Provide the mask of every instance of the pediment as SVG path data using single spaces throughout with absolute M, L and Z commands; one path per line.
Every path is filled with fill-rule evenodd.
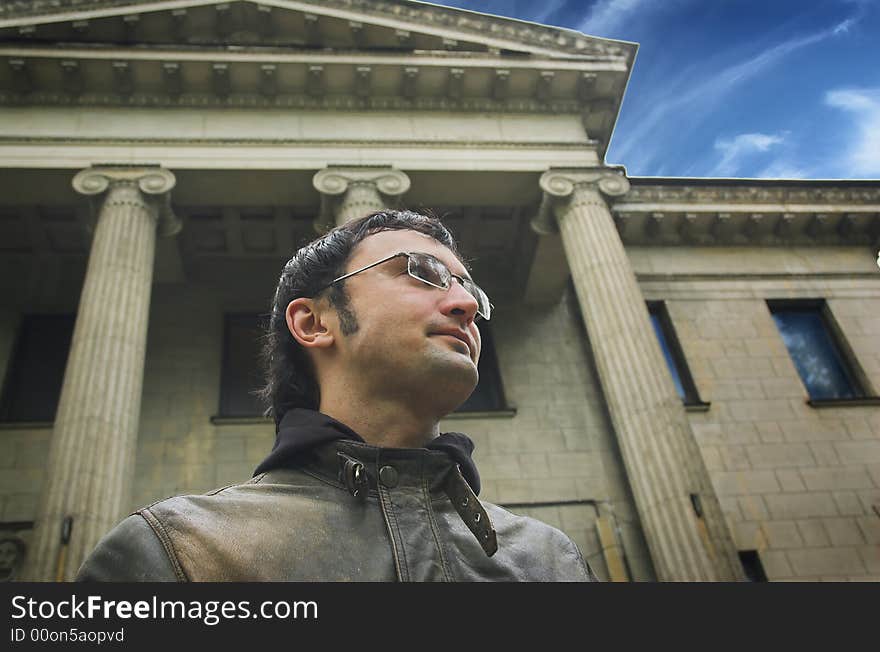
M 461 53 L 505 53 L 551 57 L 630 57 L 634 50 L 633 44 L 587 36 L 575 31 L 407 0 L 238 0 L 222 2 L 215 0 L 14 0 L 0 3 L 0 37 L 4 42 L 49 43 L 132 44 L 178 46 L 246 46 L 398 52 L 403 51 L 427 51 Z

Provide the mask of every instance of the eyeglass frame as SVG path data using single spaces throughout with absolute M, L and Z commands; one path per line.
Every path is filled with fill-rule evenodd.
M 409 268 L 410 256 L 415 255 L 427 256 L 435 260 L 446 269 L 452 279 L 457 280 L 467 293 L 474 298 L 478 305 L 477 316 L 485 321 L 490 321 L 491 312 L 494 307 L 485 291 L 472 280 L 453 273 L 445 263 L 435 256 L 424 252 L 398 252 L 380 260 L 338 277 L 317 291 L 320 292 L 343 280 L 396 258 L 403 256 L 407 257 L 407 274 L 413 278 L 429 286 L 448 291 L 452 286 L 452 282 L 445 288 L 414 275 Z M 472 285 L 484 295 L 486 299 L 488 315 L 484 315 L 479 309 L 480 300 L 471 292 L 467 288 L 466 283 Z

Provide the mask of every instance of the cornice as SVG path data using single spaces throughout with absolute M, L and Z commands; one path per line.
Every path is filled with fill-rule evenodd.
M 744 179 L 741 186 L 720 185 L 716 186 L 697 185 L 689 186 L 655 186 L 635 185 L 617 202 L 635 210 L 639 204 L 664 205 L 724 204 L 729 205 L 741 204 L 748 205 L 825 204 L 880 204 L 880 181 L 876 181 L 876 187 L 846 187 L 843 181 L 840 187 L 829 186 L 827 182 L 823 182 L 821 187 L 788 186 L 768 187 L 763 183 L 751 185 L 749 180 Z
M 647 185 L 641 179 L 633 186 L 626 177 L 606 168 L 575 170 L 549 170 L 539 181 L 544 194 L 540 209 L 530 225 L 538 234 L 548 234 L 557 231 L 555 212 L 560 205 L 572 201 L 579 186 L 589 187 L 604 194 L 624 244 L 638 246 L 694 246 L 865 245 L 880 244 L 880 181 L 859 183 L 822 181 L 811 187 L 809 181 L 772 183 L 764 180 L 727 181 L 716 185 L 696 179 L 690 184 L 679 184 L 671 179 L 667 184 Z M 582 202 L 604 203 L 597 191 L 591 196 L 584 195 Z
M 862 182 L 855 186 L 843 180 L 838 186 L 831 181 L 822 181 L 811 187 L 809 181 L 797 181 L 729 180 L 713 185 L 712 180 L 683 180 L 651 185 L 639 179 L 625 195 L 612 202 L 612 212 L 623 242 L 632 245 L 670 245 L 683 244 L 707 246 L 718 245 L 872 245 L 880 241 L 880 182 Z
M 477 41 L 496 40 L 525 45 L 544 50 L 579 56 L 620 57 L 631 59 L 635 49 L 635 44 L 588 36 L 575 31 L 458 9 L 398 0 L 323 0 L 319 3 L 284 0 L 260 0 L 264 5 L 295 10 L 310 10 L 316 13 L 353 12 L 380 20 L 402 21 L 427 28 L 450 30 L 469 35 Z M 136 9 L 142 5 L 153 10 L 161 3 L 132 0 L 8 0 L 0 4 L 0 20 L 41 17 L 74 11 L 83 13 L 111 9 Z M 189 4 L 211 4 L 203 2 L 173 3 L 182 6 Z
M 794 273 L 790 272 L 750 272 L 732 273 L 728 269 L 714 274 L 710 273 L 683 273 L 639 272 L 635 275 L 640 282 L 669 283 L 716 282 L 720 280 L 733 283 L 740 281 L 775 281 L 790 282 Z M 851 270 L 836 272 L 819 272 L 797 271 L 796 276 L 799 281 L 847 281 L 859 280 L 876 281 L 878 275 L 874 272 L 859 272 Z M 880 296 L 876 289 L 873 294 Z
M 837 246 L 874 245 L 880 242 L 880 205 L 791 205 L 787 210 L 775 205 L 760 205 L 737 210 L 729 205 L 714 205 L 707 203 L 691 209 L 679 206 L 644 210 L 633 209 L 633 205 L 612 205 L 612 213 L 620 236 L 625 244 L 637 246 L 768 246 L 811 245 Z
M 0 4 L 0 19 L 10 19 L 27 17 L 46 16 L 62 12 L 77 11 L 85 11 L 114 8 L 130 7 L 144 4 L 143 0 L 6 0 Z
M 550 50 L 556 50 L 579 55 L 611 56 L 615 57 L 628 56 L 627 47 L 635 49 L 631 44 L 590 37 L 575 31 L 449 8 L 398 1 L 380 0 L 322 0 L 323 5 L 340 9 L 355 10 L 370 15 L 402 19 L 424 25 L 441 27 L 472 34 L 475 38 L 496 37 Z

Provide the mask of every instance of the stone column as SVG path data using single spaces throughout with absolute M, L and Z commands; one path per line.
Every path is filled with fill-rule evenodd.
M 398 197 L 404 194 L 410 188 L 410 181 L 407 175 L 401 171 L 384 167 L 329 167 L 317 172 L 313 178 L 313 185 L 321 193 L 322 199 L 321 215 L 315 223 L 315 228 L 318 233 L 323 233 L 333 227 L 394 205 Z
M 131 482 L 141 402 L 150 297 L 157 230 L 164 235 L 176 233 L 180 226 L 171 213 L 168 193 L 176 183 L 172 172 L 156 167 L 134 168 L 96 166 L 78 173 L 73 180 L 74 190 L 96 198 L 99 207 L 91 249 L 49 451 L 44 485 L 36 518 L 33 544 L 27 561 L 26 576 L 32 580 L 73 579 L 81 563 L 98 541 L 123 517 L 130 501 Z M 69 517 L 73 521 L 68 543 L 61 544 L 63 524 Z
M 541 210 L 531 225 L 541 234 L 559 228 L 609 412 L 658 578 L 667 581 L 727 581 L 743 579 L 741 564 L 681 401 L 675 389 L 654 331 L 645 303 L 609 209 L 602 195 L 617 196 L 628 192 L 629 183 L 625 176 L 609 168 L 548 171 L 539 179 L 544 195 Z

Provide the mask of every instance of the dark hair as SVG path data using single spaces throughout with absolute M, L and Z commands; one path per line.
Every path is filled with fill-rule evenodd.
M 335 279 L 345 273 L 345 267 L 356 245 L 368 236 L 382 231 L 397 230 L 411 230 L 428 235 L 451 250 L 461 261 L 453 236 L 437 218 L 409 211 L 388 209 L 379 211 L 337 227 L 299 249 L 285 265 L 276 288 L 270 316 L 266 325 L 261 355 L 266 384 L 256 393 L 267 406 L 265 416 L 273 416 L 277 425 L 289 409 L 299 407 L 317 410 L 320 402 L 320 391 L 310 358 L 288 330 L 285 314 L 288 304 L 298 297 L 313 297 Z M 350 310 L 344 281 L 330 287 L 327 292 L 330 305 L 338 312 L 343 333 L 347 335 L 357 331 L 356 317 Z

